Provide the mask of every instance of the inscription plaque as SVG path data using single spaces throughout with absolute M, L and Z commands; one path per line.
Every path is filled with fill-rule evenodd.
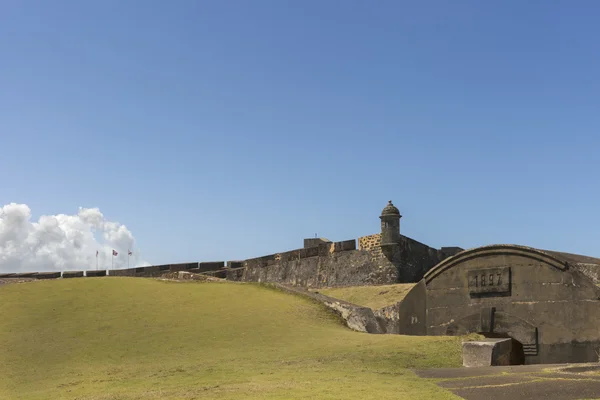
M 510 292 L 511 284 L 511 273 L 509 266 L 504 266 L 500 267 L 479 269 L 474 269 L 467 271 L 468 285 L 470 294 L 501 294 Z

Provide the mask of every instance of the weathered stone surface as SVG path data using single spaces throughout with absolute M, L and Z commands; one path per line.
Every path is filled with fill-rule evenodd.
M 467 250 L 445 260 L 429 271 L 419 285 L 409 292 L 400 308 L 399 333 L 437 335 L 461 335 L 476 332 L 488 336 L 501 334 L 515 339 L 522 345 L 525 363 L 597 362 L 600 345 L 600 289 L 585 275 L 555 254 L 527 247 L 511 245 L 496 245 Z M 426 319 L 423 323 L 409 324 L 422 318 Z
M 511 365 L 512 343 L 512 339 L 508 338 L 499 338 L 497 339 L 489 338 L 483 340 L 463 342 L 462 350 L 463 362 L 463 367 L 483 367 L 488 366 Z
M 393 304 L 374 311 L 374 314 L 378 321 L 384 333 L 393 334 L 399 334 L 399 307 L 401 303 L 400 303 Z
M 371 235 L 358 238 L 358 249 L 363 250 L 372 251 L 380 249 L 381 241 L 381 234 L 379 233 L 377 234 Z
M 587 264 L 581 263 L 575 265 L 574 268 L 578 270 L 592 280 L 596 285 L 600 284 L 600 264 Z
M 445 257 L 441 252 L 402 235 L 396 253 L 391 261 L 383 253 L 379 247 L 366 248 L 362 239 L 361 250 L 353 250 L 356 241 L 339 242 L 308 249 L 304 249 L 252 259 L 244 261 L 245 270 L 242 275 L 232 274 L 228 279 L 256 282 L 275 282 L 313 288 L 324 287 L 381 284 L 389 284 L 401 282 L 416 282 L 431 268 Z
M 228 268 L 226 272 L 226 279 L 234 281 L 238 281 L 242 280 L 245 269 L 243 266 L 242 267 L 232 268 Z

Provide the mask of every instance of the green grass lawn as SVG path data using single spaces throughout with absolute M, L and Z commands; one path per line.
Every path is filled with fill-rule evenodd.
M 373 335 L 351 331 L 320 305 L 309 300 L 253 284 L 227 283 L 169 282 L 150 279 L 108 277 L 44 281 L 0 286 L 0 399 L 329 399 L 458 399 L 429 381 L 419 379 L 407 368 L 456 367 L 461 366 L 460 337 L 415 337 L 395 335 Z
M 342 300 L 344 300 L 359 305 L 368 307 L 375 310 L 401 301 L 415 284 L 395 284 L 391 285 L 363 286 L 333 288 L 315 289 L 314 291 Z

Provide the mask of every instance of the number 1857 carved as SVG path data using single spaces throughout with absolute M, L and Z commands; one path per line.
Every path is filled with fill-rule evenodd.
M 469 270 L 467 274 L 469 289 L 470 294 L 492 293 L 503 293 L 510 292 L 510 279 L 511 281 L 510 267 L 495 267 L 493 268 L 477 269 Z

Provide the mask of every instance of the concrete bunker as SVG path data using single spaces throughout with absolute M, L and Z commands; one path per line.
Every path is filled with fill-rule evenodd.
M 491 245 L 464 251 L 443 261 L 429 271 L 424 277 L 407 295 L 399 307 L 399 333 L 414 335 L 460 335 L 472 333 L 479 333 L 489 338 L 513 338 L 515 353 L 510 357 L 515 364 L 599 362 L 600 346 L 600 290 L 589 275 L 583 271 L 577 263 L 579 258 L 589 267 L 595 263 L 600 267 L 600 260 L 582 256 L 547 251 L 516 245 Z

